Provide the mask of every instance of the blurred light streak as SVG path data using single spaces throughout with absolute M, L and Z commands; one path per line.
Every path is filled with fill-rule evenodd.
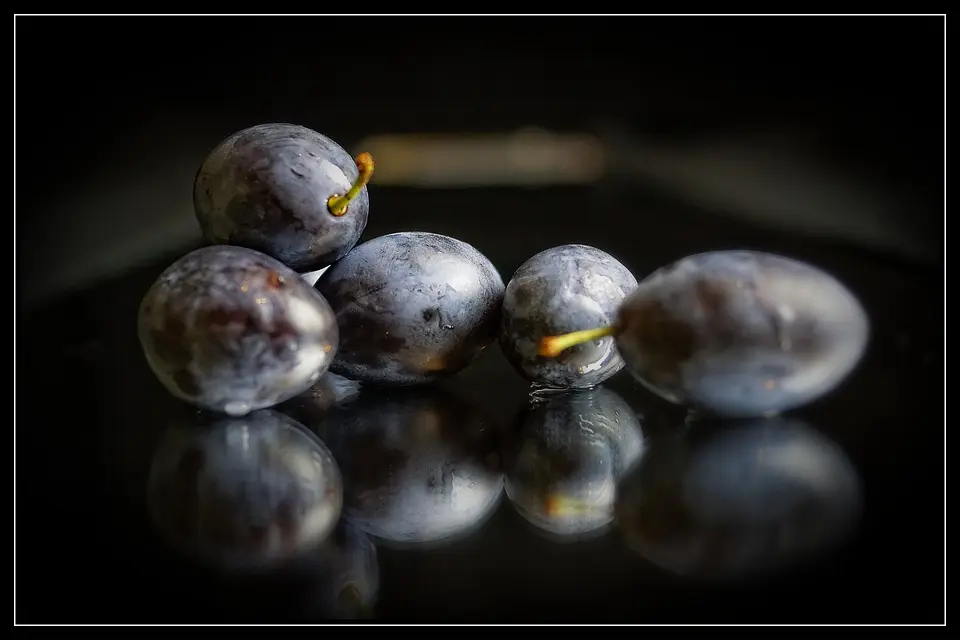
M 604 148 L 598 137 L 583 133 L 554 133 L 534 128 L 525 128 L 513 133 L 444 135 L 434 134 L 390 134 L 367 137 L 356 146 L 357 151 L 369 151 L 377 161 L 377 172 L 374 180 L 378 185 L 429 188 L 462 188 L 496 186 L 538 186 L 591 184 L 604 176 Z

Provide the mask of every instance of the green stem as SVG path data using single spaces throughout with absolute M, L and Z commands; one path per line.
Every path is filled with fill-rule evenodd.
M 583 330 L 557 336 L 552 336 L 544 338 L 540 341 L 539 348 L 539 355 L 552 358 L 556 357 L 565 350 L 577 345 L 602 338 L 615 335 L 617 329 L 613 326 Z
M 365 152 L 357 156 L 355 160 L 359 173 L 358 177 L 349 190 L 344 195 L 334 195 L 329 198 L 327 202 L 328 209 L 332 215 L 340 217 L 345 214 L 351 201 L 357 197 L 361 191 L 369 182 L 373 175 L 375 166 L 373 158 L 371 154 Z

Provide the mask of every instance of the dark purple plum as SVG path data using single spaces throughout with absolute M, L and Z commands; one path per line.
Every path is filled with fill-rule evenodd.
M 196 406 L 239 416 L 257 409 L 271 407 L 308 389 L 327 368 L 335 356 L 338 339 L 336 319 L 326 300 L 295 273 L 273 258 L 249 249 L 222 245 L 197 249 L 176 261 L 160 275 L 141 301 L 138 322 L 139 337 L 147 362 L 160 381 L 173 395 Z
M 554 247 L 536 254 L 520 266 L 506 286 L 502 311 L 500 346 L 506 358 L 520 374 L 532 382 L 555 388 L 589 388 L 606 381 L 625 366 L 612 337 L 607 337 L 575 345 L 554 358 L 545 358 L 538 353 L 539 343 L 544 337 L 609 325 L 614 322 L 621 303 L 637 287 L 637 281 L 630 271 L 609 254 L 589 246 L 572 244 Z
M 374 171 L 373 158 L 365 152 L 354 159 L 339 145 L 328 137 L 303 126 L 281 123 L 270 123 L 247 128 L 228 137 L 209 153 L 196 175 L 194 186 L 194 206 L 197 219 L 207 242 L 248 247 L 262 252 L 301 272 L 321 269 L 342 257 L 356 245 L 367 224 L 370 200 L 366 186 Z
M 333 452 L 344 478 L 344 516 L 382 543 L 405 546 L 447 542 L 474 531 L 495 510 L 502 492 L 502 474 L 499 453 L 499 434 L 493 424 L 471 406 L 433 387 L 361 393 L 355 401 L 331 411 L 321 422 L 311 425 Z
M 681 430 L 672 430 L 649 440 L 644 455 L 619 484 L 615 513 L 618 528 L 630 547 L 655 564 L 675 574 L 705 580 L 725 580 L 762 575 L 817 559 L 847 539 L 858 526 L 862 503 L 861 482 L 851 462 L 834 442 L 799 421 L 774 418 L 721 424 L 699 423 Z
M 616 485 L 621 476 L 642 455 L 643 436 L 639 420 L 629 405 L 612 391 L 599 387 L 594 389 L 571 391 L 535 399 L 521 419 L 519 437 L 507 458 L 505 482 L 506 494 L 514 508 L 532 525 L 560 539 L 577 539 L 592 533 L 601 532 L 612 522 Z
M 168 431 L 154 455 L 148 487 L 148 504 L 153 521 L 167 541 L 199 560 L 227 570 L 257 570 L 293 559 L 321 544 L 336 526 L 342 504 L 342 481 L 336 461 L 323 443 L 296 421 L 280 413 L 265 409 L 242 417 L 225 417 L 179 425 Z
M 446 236 L 422 232 L 401 232 L 378 237 L 361 244 L 325 272 L 315 286 L 333 308 L 340 328 L 339 350 L 330 370 L 335 373 L 358 381 L 388 386 L 401 386 L 427 383 L 456 374 L 470 364 L 497 337 L 504 284 L 494 265 L 472 245 Z
M 616 322 L 611 326 L 547 338 L 541 342 L 541 353 L 550 356 L 581 342 L 614 334 L 619 351 L 632 375 L 654 393 L 672 402 L 685 405 L 711 415 L 729 417 L 757 417 L 786 411 L 809 403 L 834 390 L 853 372 L 867 348 L 870 321 L 856 297 L 838 280 L 822 270 L 793 259 L 756 251 L 732 250 L 699 254 L 683 259 L 653 273 L 622 303 Z

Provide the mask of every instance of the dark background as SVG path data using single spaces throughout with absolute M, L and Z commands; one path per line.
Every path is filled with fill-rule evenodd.
M 528 533 L 505 504 L 484 535 L 439 553 L 381 553 L 380 619 L 413 621 L 923 623 L 943 621 L 943 353 L 944 23 L 942 18 L 571 18 L 567 19 L 291 18 L 16 19 L 16 246 L 17 622 L 164 622 L 209 620 L 213 615 L 187 586 L 191 578 L 151 538 L 141 507 L 144 463 L 171 402 L 152 378 L 138 349 L 133 320 L 140 295 L 162 268 L 197 242 L 190 199 L 193 175 L 206 152 L 232 131 L 267 121 L 293 121 L 320 130 L 352 150 L 367 135 L 406 132 L 509 132 L 527 126 L 597 135 L 616 160 L 602 180 L 592 185 L 424 189 L 373 184 L 371 218 L 364 238 L 411 228 L 453 235 L 479 247 L 505 277 L 536 251 L 565 242 L 592 244 L 617 255 L 639 276 L 688 253 L 736 246 L 775 251 L 809 260 L 839 275 L 862 299 L 874 323 L 871 352 L 845 387 L 800 414 L 844 447 L 863 479 L 867 504 L 859 536 L 837 556 L 761 587 L 700 588 L 659 573 L 609 537 L 577 545 L 550 545 Z M 524 403 L 525 387 L 494 348 L 450 385 L 505 422 Z M 653 431 L 683 419 L 621 375 L 610 385 L 644 413 Z

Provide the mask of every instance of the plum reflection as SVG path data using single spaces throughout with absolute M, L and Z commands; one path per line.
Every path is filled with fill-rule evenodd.
M 295 556 L 320 544 L 336 525 L 342 502 L 342 482 L 338 468 L 327 447 L 292 418 L 266 409 L 240 418 L 223 418 L 204 424 L 183 424 L 168 431 L 153 458 L 148 489 L 148 503 L 152 519 L 165 538 L 197 558 L 231 569 L 255 568 L 273 564 Z
M 334 453 L 344 476 L 344 512 L 353 522 L 383 543 L 405 546 L 450 541 L 472 531 L 490 515 L 498 503 L 503 488 L 494 427 L 474 408 L 434 388 L 362 394 L 358 399 L 330 414 L 315 427 Z
M 518 437 L 507 463 L 506 492 L 514 508 L 533 526 L 557 539 L 577 539 L 590 534 L 602 533 L 613 519 L 614 498 L 618 479 L 642 453 L 643 437 L 639 420 L 629 405 L 614 392 L 601 387 L 590 390 L 568 392 L 536 398 L 522 416 Z
M 650 561 L 676 574 L 712 580 L 759 576 L 809 560 L 829 551 L 853 532 L 858 522 L 861 505 L 860 481 L 852 464 L 836 444 L 798 420 L 769 419 L 722 425 L 700 422 L 650 443 L 646 454 L 620 484 L 616 512 L 618 523 L 627 542 Z

